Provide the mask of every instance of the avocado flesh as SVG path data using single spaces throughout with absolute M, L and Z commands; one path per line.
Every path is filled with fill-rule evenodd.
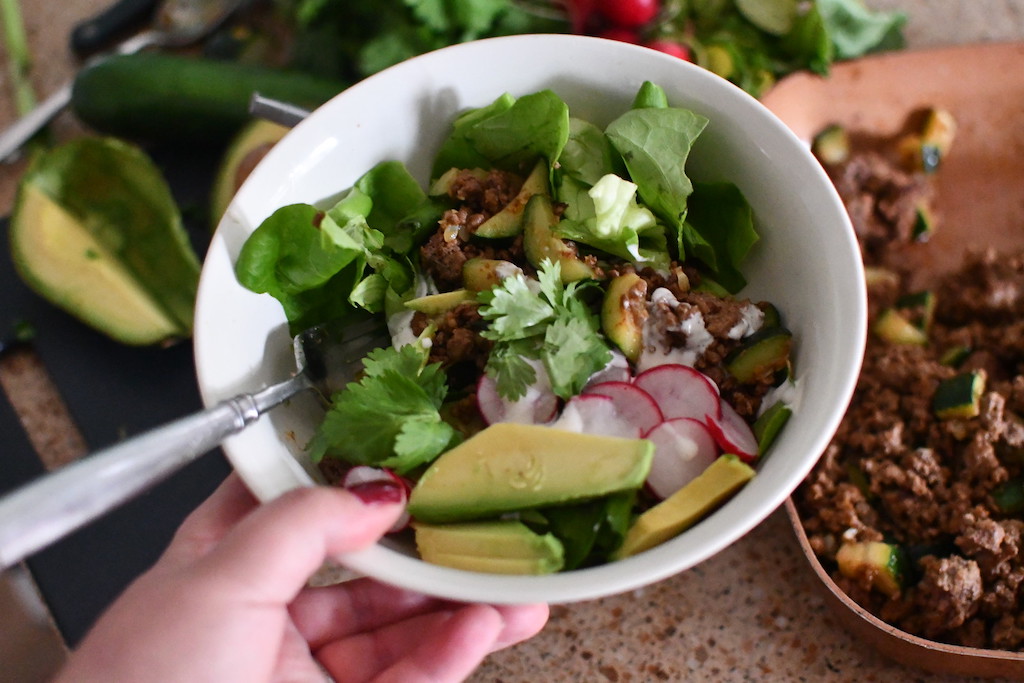
M 524 182 L 519 192 L 503 209 L 480 225 L 474 232 L 475 236 L 492 239 L 507 238 L 520 234 L 523 230 L 523 219 L 524 209 L 530 198 L 536 194 L 549 194 L 548 185 L 548 167 L 546 162 L 541 160 L 536 165 Z
M 650 441 L 580 434 L 537 425 L 495 423 L 443 454 L 428 468 L 411 492 L 407 511 L 419 522 L 435 523 L 494 518 L 509 512 L 595 498 L 616 492 L 636 489 L 643 484 L 650 468 L 654 447 Z
M 54 304 L 124 343 L 144 345 L 187 333 L 139 284 L 132 274 L 77 219 L 32 183 L 22 187 L 10 232 L 12 254 L 15 265 L 25 281 Z
M 552 229 L 560 219 L 555 215 L 550 197 L 542 194 L 531 196 L 524 210 L 523 221 L 523 246 L 527 259 L 535 268 L 539 268 L 544 260 L 548 259 L 560 265 L 561 278 L 564 283 L 585 279 L 594 278 L 595 274 L 592 268 L 579 259 L 574 247 L 555 235 Z
M 602 328 L 607 337 L 618 346 L 627 359 L 635 363 L 643 347 L 643 326 L 646 315 L 646 301 L 647 283 L 635 273 L 625 273 L 612 279 L 606 290 L 602 306 L 601 317 Z
M 715 508 L 754 476 L 754 470 L 734 455 L 728 454 L 719 457 L 699 475 L 681 489 L 640 515 L 628 531 L 622 545 L 616 553 L 616 559 L 628 557 L 654 547 L 676 536 L 691 526 Z
M 237 191 L 254 167 L 289 130 L 286 126 L 258 118 L 245 126 L 231 141 L 219 166 L 211 193 L 210 219 L 211 229 L 217 226 Z
M 477 572 L 507 574 L 545 574 L 559 571 L 565 562 L 562 544 L 551 534 L 536 534 L 521 522 L 510 520 L 496 520 L 436 525 L 418 523 L 414 525 L 417 548 L 422 558 L 430 563 Z

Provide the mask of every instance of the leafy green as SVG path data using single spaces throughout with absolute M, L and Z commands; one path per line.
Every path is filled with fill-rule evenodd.
M 689 201 L 686 223 L 712 247 L 714 258 L 704 260 L 714 274 L 716 281 L 732 293 L 736 293 L 747 284 L 738 267 L 759 237 L 753 226 L 753 211 L 740 190 L 733 183 L 698 183 Z
M 860 0 L 817 0 L 817 7 L 834 47 L 836 58 L 841 60 L 858 57 L 874 49 L 895 49 L 903 46 L 901 30 L 906 21 L 906 15 L 899 12 L 884 12 L 869 10 Z
M 351 383 L 333 397 L 331 406 L 309 446 L 310 456 L 316 463 L 326 456 L 342 459 L 350 463 L 386 467 L 405 473 L 431 461 L 450 446 L 458 433 L 438 413 L 448 390 L 440 364 L 425 364 L 426 354 L 420 345 L 410 344 L 397 349 L 390 347 L 372 351 L 364 361 L 365 374 L 359 382 Z
M 435 178 L 450 168 L 492 167 L 512 171 L 520 171 L 534 164 L 539 157 L 551 163 L 558 159 L 568 139 L 569 133 L 568 107 L 560 97 L 548 89 L 515 99 L 506 94 L 486 107 L 468 112 L 455 121 L 451 136 L 442 146 L 433 168 Z
M 562 542 L 565 553 L 565 570 L 601 564 L 607 562 L 622 542 L 628 529 L 636 496 L 635 490 L 576 504 L 546 508 L 537 511 L 539 519 L 523 520 L 529 525 L 551 533 Z
M 513 34 L 563 32 L 569 27 L 566 22 L 538 16 L 522 9 L 512 0 L 278 0 L 277 5 L 290 20 L 296 32 L 292 67 L 347 80 L 357 80 L 414 56 L 452 44 L 488 37 Z
M 541 359 L 551 381 L 554 394 L 566 399 L 577 394 L 590 376 L 609 362 L 611 354 L 607 344 L 600 334 L 598 319 L 579 295 L 587 285 L 577 282 L 562 284 L 559 264 L 544 260 L 538 273 L 538 286 L 532 290 L 522 274 L 505 279 L 492 289 L 479 293 L 480 314 L 490 325 L 481 335 L 496 342 L 485 371 L 496 380 L 499 393 L 512 400 L 521 398 L 537 375 L 526 359 Z
M 591 246 L 629 261 L 662 268 L 667 267 L 670 261 L 663 226 L 659 225 L 650 210 L 637 204 L 635 194 L 638 186 L 613 174 L 607 174 L 586 192 L 576 191 L 570 199 L 568 192 L 576 187 L 571 182 L 565 186 L 561 198 L 574 207 L 568 218 L 559 222 L 556 233 L 560 236 Z

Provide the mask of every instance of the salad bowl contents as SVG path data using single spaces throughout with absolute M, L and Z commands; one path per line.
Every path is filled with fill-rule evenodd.
M 817 456 L 812 447 L 833 427 L 863 341 L 863 301 L 854 242 L 836 195 L 806 150 L 755 101 L 718 78 L 653 51 L 603 40 L 563 36 L 529 36 L 462 45 L 412 60 L 359 84 L 313 114 L 280 142 L 242 188 L 219 228 L 204 271 L 197 317 L 197 364 L 206 401 L 263 372 L 276 344 L 313 323 L 353 315 L 385 316 L 395 343 L 366 357 L 363 377 L 332 396 L 328 410 L 297 401 L 272 422 L 225 445 L 229 457 L 256 494 L 266 499 L 294 486 L 387 476 L 409 483 L 409 526 L 343 563 L 359 572 L 422 591 L 460 599 L 568 601 L 621 592 L 686 568 L 738 537 L 782 501 Z M 455 64 L 487 69 L 489 85 L 446 75 Z M 803 283 L 820 277 L 827 307 L 781 276 L 784 271 Z M 524 54 L 544 65 L 542 78 L 521 71 Z M 828 252 L 831 272 L 815 267 L 807 249 Z M 580 72 L 582 56 L 609 68 Z M 838 334 L 839 314 L 850 314 L 849 333 Z M 773 160 L 787 162 L 765 183 Z

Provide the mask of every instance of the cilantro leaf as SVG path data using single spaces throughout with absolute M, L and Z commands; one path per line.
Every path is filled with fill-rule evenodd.
M 440 417 L 439 409 L 446 395 L 447 388 L 439 364 L 424 365 L 424 351 L 416 345 L 408 345 L 398 349 L 389 347 L 375 350 L 364 360 L 365 375 L 360 381 L 351 383 L 333 397 L 333 404 L 309 445 L 310 456 L 315 463 L 326 456 L 339 458 L 353 464 L 389 467 L 400 473 L 404 473 L 430 461 L 446 449 L 456 436 L 455 430 Z
M 536 372 L 526 359 L 542 360 L 556 395 L 566 399 L 578 393 L 588 378 L 610 360 L 610 349 L 600 333 L 598 319 L 579 295 L 588 283 L 562 284 L 559 265 L 547 259 L 540 266 L 535 288 L 531 288 L 523 274 L 508 278 L 491 290 L 479 294 L 481 315 L 491 326 L 480 334 L 495 341 L 485 372 L 496 380 L 499 394 L 511 400 L 521 398 L 536 379 Z

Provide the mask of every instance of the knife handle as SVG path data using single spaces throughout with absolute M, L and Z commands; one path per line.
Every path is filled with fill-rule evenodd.
M 120 0 L 95 16 L 80 23 L 72 30 L 70 41 L 72 51 L 81 59 L 91 56 L 110 47 L 115 40 L 123 37 L 132 30 L 137 29 L 151 21 L 161 0 Z

